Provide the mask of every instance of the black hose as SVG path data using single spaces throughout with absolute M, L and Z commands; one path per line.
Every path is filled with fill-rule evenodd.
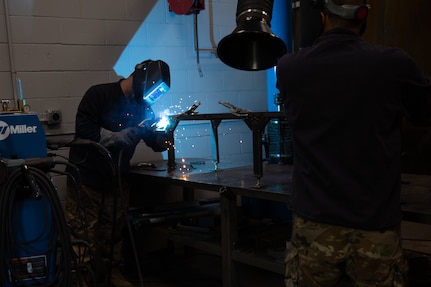
M 74 257 L 64 213 L 58 195 L 57 190 L 46 173 L 37 168 L 25 164 L 12 168 L 6 181 L 1 187 L 0 200 L 0 238 L 0 272 L 2 280 L 6 280 L 10 277 L 12 280 L 11 286 L 34 286 L 35 281 L 39 286 L 52 287 L 69 287 L 72 283 L 71 276 L 73 267 L 76 262 L 76 258 Z M 47 218 L 51 218 L 51 222 L 45 222 L 46 225 L 40 233 L 47 232 L 49 240 L 45 250 L 34 250 L 29 246 L 24 246 L 30 242 L 25 242 L 17 240 L 14 227 L 12 215 L 18 201 L 24 198 L 31 200 L 45 200 L 46 202 L 44 211 Z M 55 270 L 51 276 L 47 276 L 43 279 L 37 278 L 30 278 L 31 284 L 22 278 L 16 265 L 11 265 L 12 259 L 19 263 L 23 260 L 20 256 L 19 251 L 23 251 L 35 256 L 46 254 L 52 255 L 47 257 L 47 273 L 52 264 L 55 264 Z M 8 282 L 0 282 L 1 285 Z

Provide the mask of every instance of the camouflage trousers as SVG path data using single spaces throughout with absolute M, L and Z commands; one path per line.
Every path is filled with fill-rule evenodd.
M 403 287 L 407 285 L 406 281 L 408 266 L 401 247 L 400 228 L 377 231 L 369 231 L 330 225 L 309 221 L 294 215 L 291 246 L 286 257 L 285 287 L 306 287 L 341 286 L 344 277 L 352 282 L 352 286 L 365 287 L 374 286 Z
M 78 187 L 69 184 L 67 189 L 66 208 L 65 214 L 67 223 L 70 224 L 72 241 L 78 241 L 82 240 L 87 242 L 93 253 L 102 258 L 109 259 L 111 252 L 111 243 L 113 243 L 113 258 L 112 265 L 118 265 L 123 263 L 122 252 L 122 239 L 124 235 L 126 224 L 126 211 L 128 199 L 128 188 L 124 187 L 120 195 L 117 196 L 117 214 L 116 219 L 115 234 L 113 234 L 114 197 L 111 189 L 103 194 L 87 186 Z M 86 262 L 90 260 L 90 254 L 85 254 L 85 258 L 80 258 L 80 260 Z M 76 253 L 80 253 L 76 248 Z

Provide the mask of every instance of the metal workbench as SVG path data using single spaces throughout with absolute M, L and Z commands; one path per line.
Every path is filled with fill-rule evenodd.
M 220 218 L 221 242 L 219 242 L 219 252 L 222 258 L 223 286 L 237 286 L 235 262 L 240 262 L 281 274 L 285 271 L 283 265 L 267 259 L 257 257 L 253 254 L 239 251 L 235 247 L 238 237 L 237 227 L 238 221 L 237 202 L 238 196 L 243 196 L 281 202 L 288 202 L 291 179 L 291 166 L 263 163 L 264 176 L 261 178 L 259 187 L 256 187 L 256 179 L 252 165 L 238 166 L 238 162 L 234 164 L 224 162 L 220 163 L 216 171 L 211 160 L 206 161 L 204 165 L 199 159 L 199 167 L 191 168 L 189 163 L 186 168 L 179 164 L 175 170 L 168 170 L 167 162 L 156 162 L 156 168 L 134 168 L 130 173 L 131 185 L 143 185 L 138 183 L 160 185 L 164 184 L 173 186 L 182 187 L 182 192 L 189 194 L 195 190 L 202 190 L 215 192 L 220 198 Z M 163 166 L 166 166 L 166 170 L 161 170 Z
M 402 174 L 402 181 L 401 204 L 403 215 L 403 220 L 413 222 L 431 225 L 431 175 L 409 174 Z
M 237 286 L 235 263 L 239 262 L 284 275 L 284 264 L 279 263 L 257 256 L 253 253 L 242 252 L 235 247 L 238 240 L 238 204 L 237 199 L 241 196 L 279 202 L 288 202 L 291 185 L 292 165 L 269 164 L 262 161 L 262 136 L 268 122 L 273 118 L 283 118 L 284 114 L 280 112 L 257 112 L 210 114 L 197 114 L 192 112 L 171 117 L 167 132 L 170 136 L 172 147 L 168 149 L 168 160 L 155 162 L 155 168 L 134 168 L 130 173 L 132 185 L 149 184 L 163 184 L 182 187 L 183 198 L 192 198 L 195 190 L 203 190 L 217 192 L 220 196 L 220 215 L 221 241 L 219 245 L 219 253 L 222 259 L 223 285 L 230 287 Z M 192 120 L 210 121 L 211 125 L 212 151 L 212 160 L 197 160 L 189 159 L 185 162 L 177 162 L 175 158 L 174 143 L 174 132 L 179 122 Z M 222 120 L 233 120 L 236 119 L 243 120 L 251 130 L 253 138 L 253 163 L 220 162 L 218 144 L 218 126 Z M 402 204 L 405 220 L 431 224 L 431 200 L 431 192 L 428 191 L 431 186 L 431 177 L 415 175 L 403 175 L 403 187 Z M 205 243 L 197 244 L 207 250 L 215 250 Z
M 167 161 L 155 162 L 156 168 L 134 168 L 130 173 L 132 184 L 145 183 L 145 185 L 151 184 L 164 184 L 182 187 L 183 192 L 190 193 L 197 189 L 216 192 L 220 195 L 220 217 L 221 232 L 220 253 L 222 260 L 223 286 L 237 286 L 235 263 L 240 262 L 281 274 L 284 274 L 284 265 L 279 263 L 261 258 L 251 253 L 244 253 L 234 247 L 238 239 L 237 219 L 238 196 L 243 196 L 281 202 L 288 202 L 291 188 L 291 181 L 292 165 L 263 164 L 263 174 L 257 187 L 253 165 L 240 166 L 238 163 L 234 164 L 228 162 L 222 163 L 215 170 L 211 160 L 203 162 L 199 159 L 198 164 L 192 167 L 193 159 L 183 166 L 179 164 L 174 170 L 169 169 Z M 403 178 L 402 207 L 405 220 L 428 224 L 431 224 L 431 176 L 404 174 Z

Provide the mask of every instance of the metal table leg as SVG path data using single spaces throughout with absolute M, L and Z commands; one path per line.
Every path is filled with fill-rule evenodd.
M 237 241 L 238 237 L 237 230 L 237 209 L 236 196 L 224 187 L 219 188 L 220 195 L 221 229 L 222 230 L 221 237 L 221 249 L 222 265 L 222 269 L 223 287 L 233 287 L 237 286 L 236 268 L 236 264 L 232 259 L 232 254 L 234 246 Z

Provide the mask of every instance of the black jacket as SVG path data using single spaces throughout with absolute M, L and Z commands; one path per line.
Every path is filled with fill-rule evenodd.
M 294 162 L 293 184 L 294 188 L 291 200 L 291 206 L 294 212 L 306 219 L 337 225 L 373 230 L 386 228 L 399 224 L 401 217 L 400 201 L 401 175 L 400 159 L 401 153 L 401 128 L 403 115 L 407 116 L 413 124 L 431 125 L 431 82 L 423 76 L 412 59 L 400 49 L 379 47 L 366 42 L 359 36 L 346 30 L 334 29 L 320 36 L 311 47 L 305 48 L 296 53 L 283 56 L 277 67 L 277 85 L 284 100 L 287 116 L 293 136 Z
M 116 82 L 103 84 L 93 86 L 86 92 L 79 105 L 76 116 L 75 138 L 84 139 L 88 139 L 94 142 L 98 143 L 101 138 L 100 132 L 102 128 L 110 131 L 117 132 L 128 127 L 138 127 L 138 125 L 143 119 L 154 118 L 154 113 L 152 109 L 143 102 L 139 104 L 135 101 L 127 102 L 120 86 L 120 81 Z M 69 155 L 70 161 L 79 167 L 79 172 L 82 183 L 100 191 L 107 190 L 111 192 L 116 179 L 112 174 L 118 171 L 119 160 L 122 175 L 130 169 L 130 161 L 137 146 L 122 149 L 122 158 L 119 158 L 121 147 L 113 147 L 108 149 L 112 160 L 92 146 L 71 146 Z M 155 135 L 150 133 L 143 140 L 148 144 Z

